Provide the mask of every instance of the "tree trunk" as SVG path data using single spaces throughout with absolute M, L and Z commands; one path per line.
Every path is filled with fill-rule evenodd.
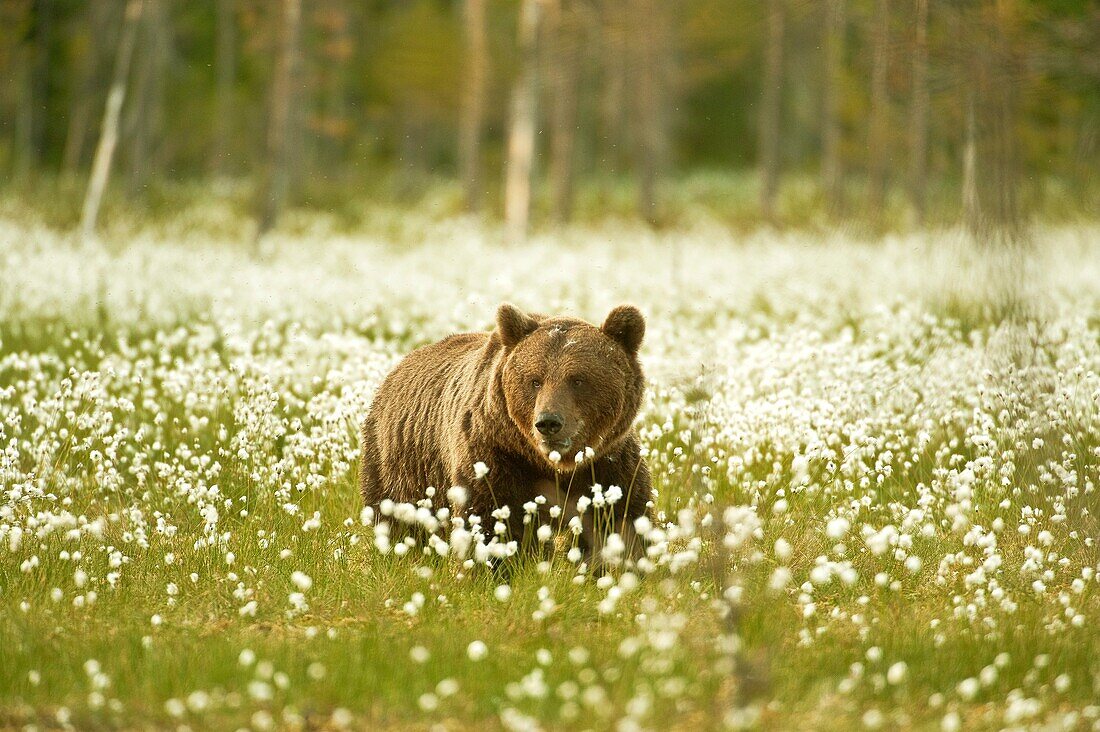
M 473 212 L 480 210 L 482 198 L 481 145 L 486 105 L 489 60 L 486 26 L 486 0 L 463 0 L 463 17 L 466 48 L 465 67 L 465 85 L 459 121 L 459 147 L 458 152 L 460 175 L 463 184 L 466 211 Z
M 347 0 L 329 0 L 322 16 L 326 40 L 319 54 L 326 68 L 322 75 L 321 92 L 321 116 L 313 125 L 318 130 L 319 158 L 326 170 L 342 170 L 341 162 L 348 158 L 347 141 L 352 134 L 353 126 L 348 110 L 348 90 L 349 64 L 355 52 Z M 330 179 L 334 176 L 326 172 L 325 176 Z
M 233 131 L 233 121 L 235 117 L 234 88 L 236 80 L 236 29 L 235 0 L 217 0 L 215 63 L 216 71 L 215 114 L 213 136 L 213 150 L 211 167 L 215 174 L 224 175 L 228 171 L 231 142 Z
M 549 6 L 548 33 L 550 39 L 548 84 L 550 93 L 551 141 L 548 171 L 551 197 L 551 219 L 558 224 L 566 223 L 571 219 L 573 202 L 574 162 L 577 119 L 579 72 L 582 27 L 575 4 L 569 0 L 556 0 Z
M 638 0 L 631 5 L 632 13 L 631 71 L 635 77 L 631 96 L 633 101 L 631 118 L 634 161 L 638 176 L 638 215 L 652 225 L 658 224 L 657 180 L 665 158 L 664 89 L 662 82 L 662 66 L 668 54 L 667 18 L 664 14 L 663 0 Z
M 118 137 L 120 116 L 126 93 L 130 64 L 143 8 L 143 0 L 127 0 L 115 64 L 102 122 L 100 138 L 93 161 L 92 170 L 82 210 L 81 225 L 82 236 L 87 240 L 94 235 L 103 194 L 108 182 Z
M 48 118 L 50 61 L 53 27 L 53 3 L 49 0 L 34 0 L 29 7 L 29 27 L 26 35 L 15 52 L 17 57 L 17 81 L 19 96 L 15 135 L 15 177 L 23 177 L 39 169 L 44 154 L 46 129 Z
M 781 95 L 785 15 L 784 0 L 769 0 L 768 7 L 764 71 L 764 79 L 758 124 L 758 161 L 761 184 L 761 214 L 767 220 L 774 220 L 780 168 L 779 139 L 779 130 L 781 115 Z
M 35 121 L 35 101 L 33 87 L 33 45 L 29 41 L 16 51 L 15 74 L 15 84 L 17 91 L 17 107 L 14 121 L 13 152 L 13 178 L 20 180 L 26 178 L 34 167 L 33 132 Z
M 910 113 L 910 199 L 918 223 L 924 223 L 926 210 L 929 97 L 928 74 L 928 44 L 929 0 L 916 0 L 915 37 L 913 71 L 912 107 Z
M 978 205 L 977 232 L 984 240 L 999 244 L 1014 244 L 1023 225 L 1018 196 L 1018 145 L 1016 125 L 1017 87 L 1021 75 L 1019 59 L 1009 37 L 1019 21 L 1015 0 L 984 0 L 982 18 L 988 48 L 982 49 L 972 46 L 976 52 L 974 64 L 978 69 L 979 94 L 976 109 L 977 135 L 977 164 L 976 169 Z
M 889 131 L 887 78 L 889 55 L 889 0 L 876 0 L 876 8 L 873 21 L 872 46 L 873 51 L 869 122 L 868 163 L 868 208 L 871 215 L 877 217 L 881 215 L 885 200 L 887 181 L 887 152 Z
M 1021 77 L 1021 61 L 1011 39 L 1022 22 L 1014 0 L 979 0 L 965 17 L 959 38 L 966 82 L 967 106 L 966 140 L 964 145 L 963 198 L 964 219 L 976 241 L 997 246 L 1013 246 L 1021 242 L 1023 220 L 1018 197 L 1018 143 L 1016 126 L 1017 98 L 1015 91 Z
M 31 71 L 31 89 L 33 104 L 30 132 L 30 164 L 33 171 L 40 166 L 45 155 L 47 130 L 50 117 L 49 109 L 50 93 L 49 85 L 51 69 L 51 50 L 53 43 L 55 0 L 35 0 L 33 7 L 35 25 L 33 34 L 34 44 Z
M 298 47 L 301 22 L 301 0 L 283 0 L 283 13 L 280 35 L 280 46 L 271 93 L 266 158 L 259 189 L 256 240 L 272 229 L 288 194 L 290 175 L 289 167 L 290 159 L 288 146 L 293 100 L 297 83 Z
M 971 83 L 967 83 L 965 95 L 965 125 L 963 150 L 961 194 L 964 220 L 973 233 L 980 229 L 979 222 L 980 218 L 979 201 L 977 191 L 977 139 L 975 101 L 975 94 Z
M 170 53 L 171 35 L 169 20 L 168 0 L 146 0 L 140 29 L 138 51 L 144 62 L 137 68 L 133 85 L 133 93 L 124 125 L 130 143 L 128 151 L 130 195 L 138 195 L 147 187 L 151 171 L 157 164 L 156 153 L 163 126 L 164 90 Z
M 79 59 L 62 158 L 62 173 L 74 174 L 81 165 L 93 111 L 100 88 L 100 79 L 106 56 L 112 40 L 113 30 L 117 25 L 115 21 L 116 2 L 96 2 L 87 4 L 87 43 L 83 56 Z
M 625 139 L 627 55 L 631 40 L 627 37 L 626 9 L 623 5 L 623 0 L 606 0 L 600 6 L 599 29 L 601 33 L 601 96 L 599 101 L 600 123 L 600 156 L 601 168 L 612 176 L 620 172 L 624 162 L 621 142 Z
M 846 21 L 845 0 L 828 0 L 826 5 L 825 40 L 825 78 L 824 111 L 822 135 L 822 160 L 821 167 L 822 185 L 829 210 L 834 214 L 841 213 L 843 205 L 843 174 L 841 148 L 842 139 L 841 112 L 842 101 L 845 89 L 844 76 Z
M 519 17 L 518 42 L 520 53 L 520 67 L 512 94 L 511 117 L 507 153 L 507 165 L 505 185 L 505 222 L 508 239 L 513 242 L 524 241 L 528 232 L 532 194 L 531 186 L 535 149 L 536 115 L 538 85 L 537 70 L 537 41 L 542 9 L 540 0 L 522 0 Z

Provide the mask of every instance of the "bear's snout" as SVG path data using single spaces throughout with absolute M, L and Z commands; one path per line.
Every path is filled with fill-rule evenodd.
M 547 437 L 552 437 L 561 431 L 564 424 L 564 420 L 562 416 L 555 412 L 542 412 L 534 424 L 539 433 Z

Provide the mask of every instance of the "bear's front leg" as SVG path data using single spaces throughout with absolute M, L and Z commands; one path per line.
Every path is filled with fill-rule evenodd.
M 466 488 L 466 503 L 460 508 L 452 505 L 453 510 L 469 524 L 472 517 L 478 516 L 487 542 L 494 535 L 506 541 L 515 540 L 520 550 L 532 549 L 537 543 L 538 513 L 528 513 L 524 506 L 534 501 L 535 493 L 525 472 L 509 468 L 508 464 L 486 463 L 487 472 L 473 468 L 472 464 L 468 470 L 459 469 L 454 472 L 452 483 Z M 503 525 L 504 533 L 498 532 L 498 525 Z
M 647 552 L 646 538 L 637 533 L 634 522 L 640 517 L 649 515 L 652 492 L 650 475 L 646 464 L 640 453 L 640 447 L 635 436 L 630 434 L 620 449 L 598 459 L 592 467 L 590 474 L 601 487 L 604 505 L 589 507 L 590 516 L 583 517 L 585 530 L 582 536 L 594 570 L 598 571 L 609 565 L 617 566 L 623 563 L 636 564 Z M 608 540 L 612 534 L 617 535 L 619 540 Z

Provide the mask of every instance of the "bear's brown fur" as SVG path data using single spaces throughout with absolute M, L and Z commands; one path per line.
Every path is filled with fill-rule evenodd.
M 361 491 L 366 505 L 376 510 L 385 499 L 411 504 L 424 499 L 429 485 L 437 489 L 432 504 L 440 508 L 451 485 L 467 488 L 466 505 L 453 507 L 460 516 L 478 516 L 491 527 L 493 510 L 508 505 L 513 539 L 523 533 L 523 504 L 540 495 L 575 515 L 576 499 L 596 485 L 621 487 L 624 496 L 597 520 L 623 535 L 636 557 L 638 549 L 631 526 L 635 518 L 647 513 L 651 493 L 650 478 L 633 425 L 644 391 L 644 377 L 636 355 L 646 329 L 643 315 L 631 305 L 614 308 L 600 328 L 576 318 L 529 315 L 506 303 L 497 312 L 497 328 L 492 332 L 458 334 L 412 352 L 399 363 L 380 385 L 362 429 Z M 593 531 L 591 508 L 584 518 L 583 548 L 594 552 L 602 543 Z M 535 423 L 549 414 L 553 421 L 539 424 L 559 428 L 549 437 L 541 433 Z M 474 465 L 484 461 L 489 473 L 478 479 Z M 588 447 L 593 452 L 579 464 L 574 457 Z

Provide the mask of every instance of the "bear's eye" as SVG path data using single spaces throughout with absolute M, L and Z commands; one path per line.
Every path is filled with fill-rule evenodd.
M 534 389 L 538 389 L 542 386 L 542 381 L 537 378 L 532 378 L 530 381 L 531 387 Z
M 584 386 L 586 382 L 583 377 L 572 377 L 572 385 L 578 388 Z

